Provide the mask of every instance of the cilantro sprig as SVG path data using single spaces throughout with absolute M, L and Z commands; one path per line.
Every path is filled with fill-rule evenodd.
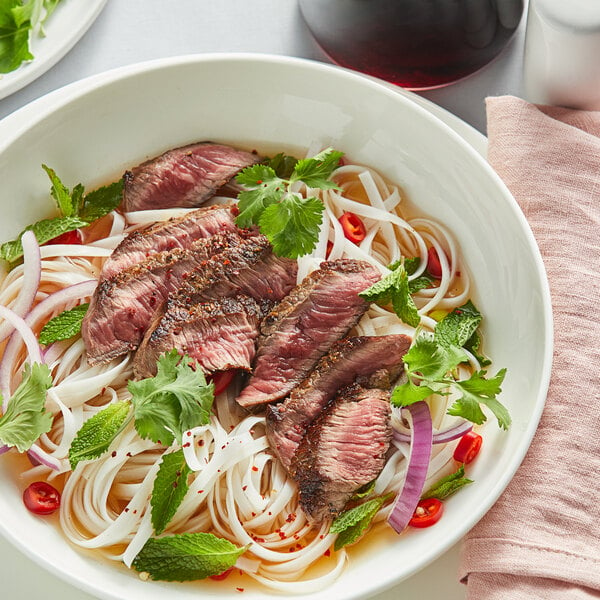
M 158 360 L 156 376 L 128 383 L 128 389 L 132 395 L 131 400 L 112 404 L 101 410 L 83 424 L 71 445 L 69 453 L 70 464 L 73 469 L 83 460 L 92 460 L 100 457 L 108 450 L 118 435 L 133 418 L 135 427 L 140 437 L 168 446 L 175 441 L 181 443 L 184 432 L 194 427 L 208 423 L 214 395 L 214 383 L 208 384 L 201 370 L 192 368 L 190 357 L 179 355 L 175 349 L 160 356 Z
M 473 339 L 482 316 L 470 301 L 450 313 L 438 323 L 433 335 L 422 332 L 418 333 L 412 347 L 403 357 L 408 378 L 405 384 L 395 387 L 390 401 L 396 406 L 405 406 L 426 398 L 434 393 L 446 395 L 453 391 L 459 396 L 448 410 L 448 414 L 462 417 L 477 424 L 484 423 L 488 419 L 480 406 L 485 405 L 495 416 L 501 428 L 508 429 L 511 423 L 510 414 L 497 398 L 501 391 L 501 386 L 506 374 L 506 369 L 500 369 L 493 377 L 488 377 L 485 370 L 476 371 L 468 379 L 462 380 L 457 379 L 457 367 L 468 359 L 464 347 Z
M 30 449 L 39 436 L 49 431 L 52 425 L 52 415 L 45 410 L 46 393 L 52 384 L 52 379 L 48 365 L 35 363 L 33 365 L 25 364 L 22 380 L 9 400 L 6 411 L 0 419 L 0 445 L 15 446 L 19 452 L 24 452 Z
M 295 182 L 302 182 L 309 187 L 324 189 L 337 189 L 337 185 L 330 179 L 344 153 L 328 148 L 311 158 L 298 160 L 279 155 L 266 164 L 257 164 L 246 168 L 236 177 L 236 181 L 247 188 L 238 195 L 239 214 L 235 223 L 241 227 L 258 226 L 262 234 L 269 239 L 277 255 L 295 259 L 312 251 L 317 243 L 324 205 L 317 197 L 304 198 L 291 190 Z
M 33 35 L 43 35 L 43 25 L 61 0 L 0 0 L 0 73 L 8 73 L 17 69 L 21 64 L 34 58 L 30 48 L 30 42 Z
M 92 222 L 108 214 L 120 204 L 122 197 L 123 179 L 86 194 L 83 184 L 76 184 L 72 190 L 68 189 L 53 170 L 46 165 L 42 165 L 52 183 L 50 193 L 56 204 L 60 217 L 43 219 L 26 227 L 15 240 L 3 243 L 0 247 L 0 258 L 12 263 L 21 258 L 23 251 L 21 240 L 24 231 L 29 230 L 33 231 L 39 244 L 44 244 L 64 233 L 88 226 Z

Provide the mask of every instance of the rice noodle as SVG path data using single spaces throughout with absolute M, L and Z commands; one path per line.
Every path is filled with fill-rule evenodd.
M 141 440 L 130 423 L 99 460 L 80 462 L 74 471 L 69 472 L 68 450 L 81 424 L 108 404 L 128 398 L 127 382 L 131 375 L 130 356 L 103 366 L 88 366 L 82 339 L 56 342 L 41 352 L 36 334 L 52 316 L 87 300 L 92 294 L 104 260 L 128 233 L 155 222 L 183 215 L 193 209 L 167 209 L 115 214 L 107 236 L 81 245 L 48 245 L 37 251 L 26 243 L 25 266 L 39 261 L 39 273 L 36 297 L 31 295 L 31 276 L 26 268 L 16 267 L 0 283 L 0 318 L 7 320 L 0 328 L 0 339 L 14 331 L 6 344 L 0 368 L 0 389 L 7 403 L 26 361 L 45 362 L 51 370 L 54 383 L 47 396 L 47 409 L 55 415 L 52 431 L 40 437 L 30 454 L 37 465 L 29 471 L 51 479 L 67 471 L 60 512 L 60 524 L 69 542 L 87 549 L 97 549 L 110 559 L 130 565 L 152 533 L 149 498 L 163 453 L 179 449 Z M 268 450 L 264 416 L 244 414 L 234 401 L 241 383 L 235 382 L 216 399 L 210 423 L 186 432 L 183 453 L 191 472 L 188 492 L 164 534 L 200 531 L 210 531 L 248 549 L 235 567 L 266 587 L 286 594 L 314 592 L 327 586 L 342 573 L 348 561 L 345 549 L 334 553 L 316 577 L 310 570 L 332 546 L 337 536 L 329 533 L 329 522 L 313 527 L 299 506 L 297 485 Z M 384 275 L 390 273 L 389 265 L 406 256 L 419 256 L 422 263 L 410 279 L 420 276 L 426 267 L 428 247 L 436 248 L 443 273 L 439 282 L 414 294 L 423 330 L 432 329 L 436 322 L 428 315 L 434 310 L 448 311 L 466 301 L 470 292 L 470 280 L 456 244 L 445 227 L 425 217 L 410 218 L 402 214 L 406 203 L 399 188 L 386 182 L 376 171 L 360 165 L 346 164 L 334 173 L 340 190 L 305 189 L 302 183 L 295 186 L 298 192 L 320 198 L 326 207 L 315 251 L 298 260 L 298 281 L 302 280 L 324 260 L 345 257 L 368 261 Z M 375 483 L 375 494 L 379 495 L 400 490 L 406 473 L 409 445 L 394 439 L 387 462 Z M 355 329 L 358 335 L 415 334 L 415 329 L 401 322 L 391 309 L 372 305 Z M 361 216 L 368 231 L 365 239 L 359 246 L 346 239 L 339 218 L 345 211 Z M 440 444 L 431 462 L 427 478 L 428 483 L 449 469 L 453 444 Z M 446 411 L 448 398 L 430 403 L 434 428 L 447 427 Z M 379 511 L 375 521 L 383 521 L 390 512 L 390 504 Z M 407 430 L 396 414 L 393 422 L 400 432 Z M 472 368 L 479 368 L 475 357 L 470 356 Z M 218 197 L 216 203 L 232 200 Z

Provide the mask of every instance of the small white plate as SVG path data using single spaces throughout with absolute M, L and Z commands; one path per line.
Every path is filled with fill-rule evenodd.
M 30 42 L 30 46 L 34 59 L 9 73 L 0 75 L 0 100 L 24 87 L 42 75 L 59 61 L 75 44 L 85 33 L 96 19 L 106 4 L 107 0 L 64 0 L 56 9 L 45 25 L 45 37 L 33 36 Z

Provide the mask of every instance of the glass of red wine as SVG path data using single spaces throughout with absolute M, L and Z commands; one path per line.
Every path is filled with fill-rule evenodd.
M 520 22 L 523 11 L 523 0 L 299 0 L 303 16 L 318 43 L 334 63 L 381 78 L 411 90 L 421 90 L 444 86 L 472 74 L 494 59 L 508 43 Z

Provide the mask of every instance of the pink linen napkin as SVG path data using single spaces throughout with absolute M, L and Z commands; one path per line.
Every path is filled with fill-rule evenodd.
M 467 584 L 469 600 L 562 600 L 600 598 L 600 113 L 533 105 L 512 96 L 487 99 L 489 148 L 488 160 L 507 185 L 527 217 L 542 253 L 551 289 L 555 334 L 554 363 L 549 393 L 541 422 L 526 458 L 503 495 L 465 540 L 459 575 Z

